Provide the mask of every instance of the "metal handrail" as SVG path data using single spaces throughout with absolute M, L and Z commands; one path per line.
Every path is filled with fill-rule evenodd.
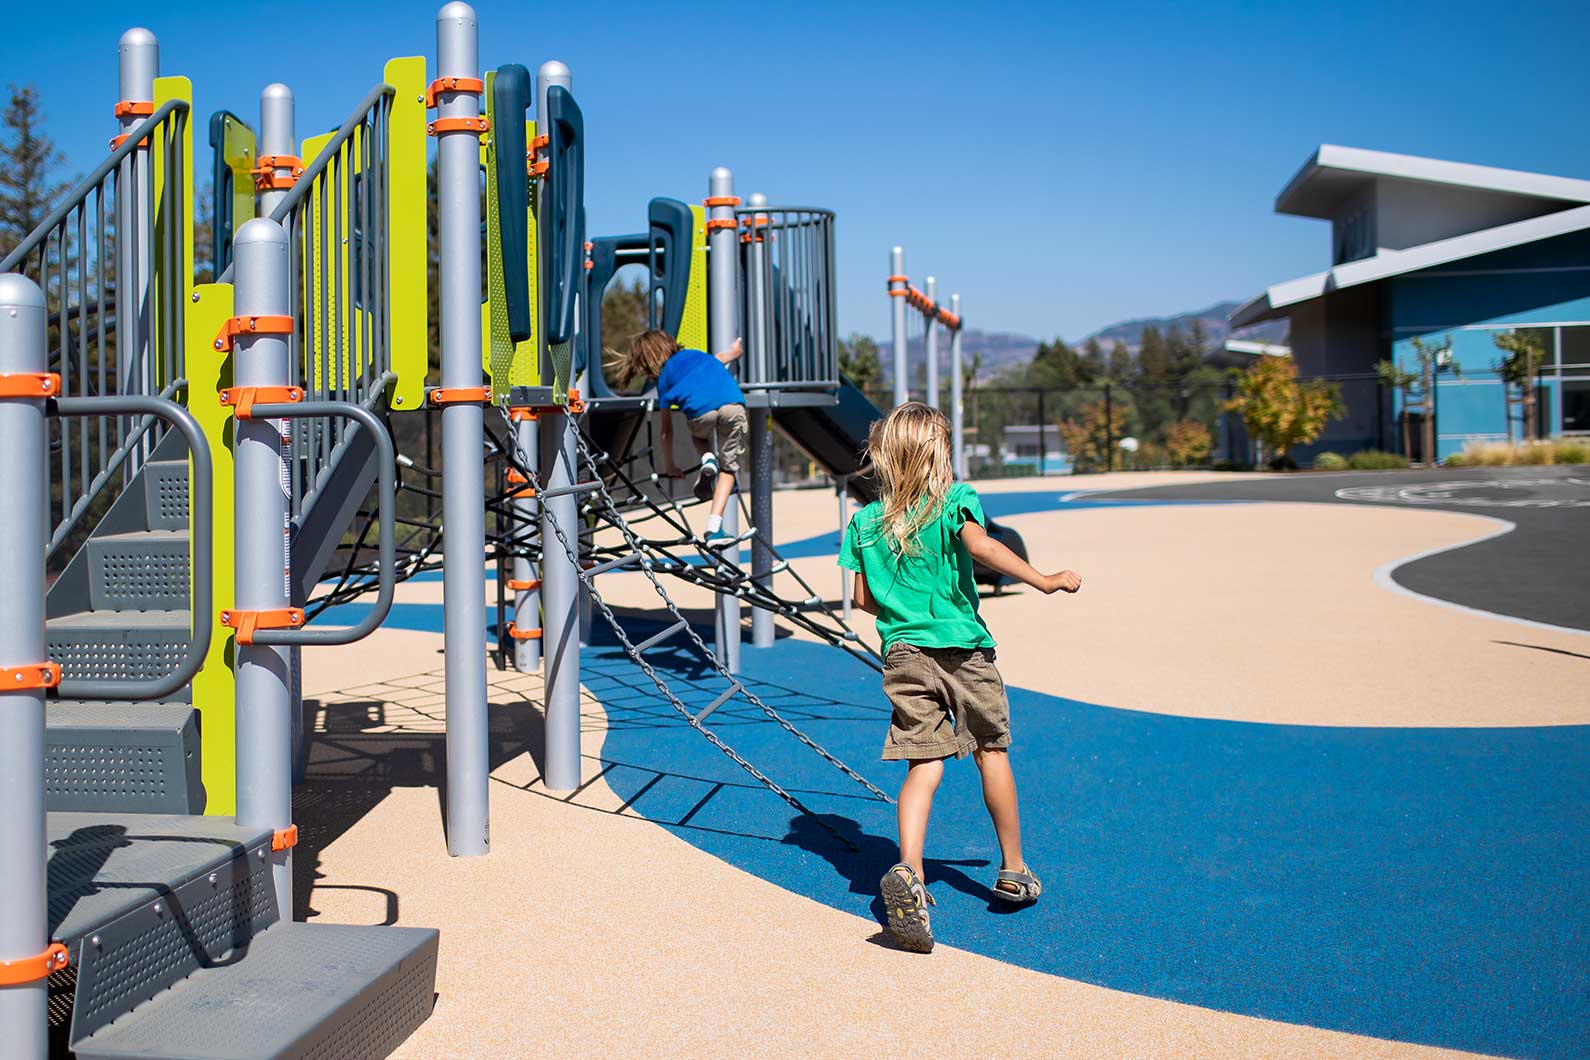
M 129 155 L 171 114 L 179 111 L 185 115 L 190 111 L 190 104 L 182 100 L 169 100 L 156 109 L 150 116 L 128 133 L 124 141 L 113 150 L 90 175 L 78 184 L 63 202 L 44 219 L 13 251 L 0 261 L 0 272 L 16 271 L 17 264 L 42 241 L 76 208 L 82 204 L 117 167 L 121 161 Z
M 370 612 L 358 623 L 350 627 L 321 629 L 261 629 L 254 634 L 254 643 L 270 645 L 343 645 L 355 642 L 371 634 L 383 623 L 390 611 L 395 591 L 395 500 L 396 456 L 394 444 L 384 425 L 372 412 L 360 405 L 337 401 L 310 401 L 312 402 L 259 404 L 254 407 L 254 417 L 261 419 L 284 419 L 339 416 L 351 419 L 370 433 L 378 451 L 378 596 Z
M 210 646 L 213 626 L 213 470 L 209 449 L 200 426 L 188 410 L 167 398 L 135 395 L 110 395 L 94 397 L 58 398 L 51 406 L 62 416 L 136 415 L 167 420 L 183 435 L 189 446 L 194 487 L 191 500 L 193 531 L 189 538 L 193 577 L 190 601 L 192 632 L 182 663 L 163 677 L 126 680 L 91 678 L 63 678 L 55 691 L 62 698 L 163 699 L 188 684 L 202 667 Z

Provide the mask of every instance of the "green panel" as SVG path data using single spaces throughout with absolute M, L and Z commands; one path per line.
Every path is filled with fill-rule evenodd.
M 484 139 L 482 163 L 486 174 L 485 208 L 486 234 L 487 301 L 482 308 L 483 365 L 490 378 L 493 403 L 506 401 L 510 386 L 540 386 L 540 373 L 537 353 L 541 323 L 539 311 L 532 311 L 531 318 L 532 332 L 529 338 L 516 344 L 511 340 L 506 303 L 505 269 L 502 254 L 502 220 L 498 207 L 496 138 L 489 136 Z M 531 209 L 527 212 L 529 304 L 537 306 L 537 264 L 534 186 L 531 187 Z M 496 128 L 493 86 L 496 73 L 488 71 L 485 80 L 485 104 L 489 127 Z M 535 136 L 535 122 L 526 122 L 526 143 L 532 143 Z
M 232 233 L 234 237 L 243 224 L 255 216 L 255 190 L 252 173 L 258 144 L 253 130 L 241 121 L 233 121 L 229 115 L 223 122 L 222 158 L 232 174 L 231 214 L 232 220 Z
M 689 264 L 689 272 L 685 303 L 676 340 L 684 347 L 708 350 L 707 265 L 707 244 L 704 207 L 691 205 L 693 220 Z
M 235 740 L 235 689 L 233 631 L 219 623 L 219 610 L 232 602 L 235 533 L 230 411 L 219 403 L 219 392 L 232 384 L 231 354 L 217 351 L 212 342 L 234 310 L 233 287 L 229 284 L 206 284 L 195 287 L 186 303 L 186 370 L 189 381 L 189 407 L 208 443 L 213 469 L 213 558 L 211 575 L 217 606 L 216 614 L 193 616 L 212 625 L 212 640 L 202 668 L 192 683 L 193 704 L 201 717 L 202 776 L 207 795 L 206 814 L 224 816 L 236 813 Z
M 423 101 L 426 83 L 426 59 L 421 56 L 393 58 L 385 65 L 384 80 L 396 90 L 388 127 L 387 161 L 389 169 L 388 180 L 389 342 L 392 370 L 399 376 L 389 400 L 394 409 L 421 410 L 429 363 L 429 318 L 427 204 L 427 113 Z
M 154 206 L 153 235 L 156 251 L 156 266 L 152 284 L 154 349 L 156 356 L 155 370 L 158 386 L 169 382 L 165 368 L 167 351 L 173 353 L 179 331 L 178 321 L 166 318 L 162 311 L 172 285 L 179 289 L 178 297 L 185 305 L 193 286 L 193 218 L 197 201 L 194 195 L 191 106 L 192 86 L 188 77 L 157 77 L 154 82 L 153 105 L 157 109 L 166 102 L 179 100 L 190 104 L 189 120 L 184 123 L 180 151 L 186 184 L 181 193 L 184 208 L 179 218 L 169 217 L 161 206 L 167 178 L 164 163 L 166 144 L 164 130 L 172 127 L 169 121 L 152 137 L 151 150 Z M 178 261 L 166 261 L 166 238 L 173 224 L 180 226 L 176 236 Z

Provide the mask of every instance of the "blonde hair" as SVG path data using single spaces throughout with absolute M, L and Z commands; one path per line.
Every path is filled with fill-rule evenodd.
M 887 416 L 871 425 L 867 451 L 880 485 L 881 519 L 879 524 L 886 544 L 899 555 L 916 555 L 919 550 L 918 535 L 925 526 L 939 515 L 953 482 L 950 423 L 940 411 L 913 400 L 892 409 Z
M 632 337 L 624 354 L 620 354 L 610 348 L 605 349 L 606 358 L 609 366 L 617 371 L 620 382 L 627 383 L 641 376 L 656 378 L 666 361 L 681 348 L 678 342 L 666 332 L 659 329 L 646 329 Z

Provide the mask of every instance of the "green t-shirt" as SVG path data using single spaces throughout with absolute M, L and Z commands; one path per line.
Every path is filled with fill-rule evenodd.
M 924 648 L 964 648 L 993 647 L 995 642 L 978 612 L 978 596 L 973 574 L 973 561 L 958 534 L 968 519 L 987 526 L 978 494 L 969 486 L 959 483 L 952 485 L 941 511 L 920 530 L 916 555 L 897 555 L 884 539 L 881 525 L 882 503 L 874 501 L 855 515 L 846 529 L 838 560 L 841 567 L 862 573 L 879 609 L 877 625 L 885 650 L 900 641 Z

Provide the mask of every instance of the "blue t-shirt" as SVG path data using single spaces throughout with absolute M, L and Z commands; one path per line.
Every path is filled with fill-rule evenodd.
M 698 418 L 726 405 L 746 403 L 743 394 L 730 372 L 718 359 L 700 350 L 680 348 L 664 363 L 657 382 L 657 398 L 660 409 L 677 405 L 689 419 Z

